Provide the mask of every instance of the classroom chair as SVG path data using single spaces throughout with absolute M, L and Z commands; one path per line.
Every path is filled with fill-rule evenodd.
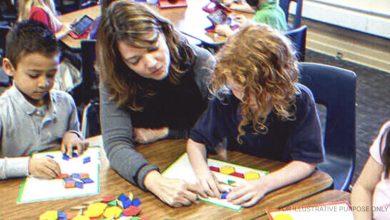
M 287 31 L 285 34 L 292 42 L 293 43 L 296 54 L 298 61 L 303 62 L 305 59 L 306 42 L 307 26 L 305 25 L 301 26 L 301 27 Z
M 302 11 L 303 1 L 304 0 L 279 0 L 279 5 L 285 13 L 287 24 L 289 20 L 289 11 L 291 3 L 291 2 L 295 2 L 296 4 L 294 19 L 293 20 L 292 24 L 293 25 L 289 24 L 289 29 L 295 29 L 301 26 Z
M 325 125 L 323 129 L 325 153 L 326 157 L 324 162 L 318 165 L 319 169 L 329 174 L 334 179 L 334 188 L 340 190 L 347 191 L 349 187 L 354 170 L 356 154 L 355 135 L 355 104 L 356 74 L 348 70 L 322 64 L 308 63 L 299 63 L 300 77 L 300 82 L 308 87 L 313 93 L 316 103 L 326 106 L 326 116 Z
M 10 27 L 6 26 L 0 26 L 0 62 L 2 62 L 2 60 L 5 54 L 6 36 L 8 32 L 10 29 Z M 0 86 L 5 87 L 7 87 L 11 85 L 11 78 L 7 75 L 6 74 L 2 68 L 0 68 Z

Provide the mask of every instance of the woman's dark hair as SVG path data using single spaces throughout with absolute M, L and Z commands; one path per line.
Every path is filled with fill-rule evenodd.
M 247 4 L 253 7 L 257 7 L 259 3 L 259 0 L 246 0 Z
M 140 96 L 152 96 L 154 92 L 150 85 L 143 84 L 143 79 L 126 65 L 123 60 L 117 46 L 118 41 L 123 42 L 132 47 L 149 49 L 156 43 L 160 36 L 164 38 L 168 47 L 171 63 L 169 67 L 168 81 L 174 84 L 178 84 L 183 74 L 189 70 L 195 61 L 195 56 L 188 42 L 174 27 L 168 20 L 160 16 L 155 12 L 144 5 L 136 2 L 126 0 L 124 1 L 115 1 L 111 3 L 107 11 L 102 17 L 99 28 L 97 40 L 97 70 L 103 83 L 110 88 L 111 97 L 119 107 L 125 107 L 135 111 L 140 111 L 143 107 L 141 101 L 136 98 Z

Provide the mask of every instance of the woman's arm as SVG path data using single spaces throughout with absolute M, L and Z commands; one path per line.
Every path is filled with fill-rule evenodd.
M 372 207 L 373 202 L 372 201 L 374 191 L 377 184 L 380 180 L 381 175 L 383 171 L 383 166 L 377 162 L 370 156 L 363 169 L 363 170 L 354 186 L 352 191 L 351 198 L 352 207 L 356 207 L 353 210 L 354 218 L 355 220 L 366 219 L 372 219 L 373 214 L 371 209 L 357 209 L 357 207 L 368 207 Z
M 144 180 L 147 173 L 153 170 L 159 170 L 156 166 L 149 164 L 145 159 L 142 154 L 138 153 L 134 148 L 133 129 L 131 118 L 128 112 L 117 107 L 115 102 L 109 99 L 109 95 L 108 88 L 104 87 L 101 82 L 100 89 L 100 115 L 104 146 L 108 158 L 112 167 L 124 178 L 132 183 L 137 185 L 143 189 L 145 189 Z

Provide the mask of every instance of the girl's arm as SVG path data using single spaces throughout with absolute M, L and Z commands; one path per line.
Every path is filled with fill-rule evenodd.
M 216 178 L 211 172 L 207 164 L 207 160 L 206 149 L 205 145 L 194 141 L 189 139 L 187 143 L 187 151 L 190 162 L 200 185 L 200 191 L 198 192 L 201 196 L 206 197 L 210 196 L 215 197 L 219 197 L 221 189 Z
M 352 191 L 351 198 L 352 207 L 372 207 L 372 203 L 373 193 L 378 182 L 380 181 L 381 175 L 383 171 L 383 167 L 370 156 L 363 169 L 363 170 L 354 186 Z M 373 215 L 371 209 L 353 209 L 354 218 L 355 220 L 366 219 L 372 219 Z
M 251 206 L 257 203 L 263 196 L 272 191 L 282 187 L 298 181 L 306 177 L 311 174 L 314 170 L 316 165 L 300 161 L 292 161 L 282 168 L 263 177 L 256 181 L 248 181 L 244 184 L 236 187 L 228 194 L 227 199 L 235 204 L 238 204 L 247 207 Z

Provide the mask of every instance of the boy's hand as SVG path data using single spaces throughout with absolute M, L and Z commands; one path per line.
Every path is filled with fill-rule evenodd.
M 220 196 L 220 192 L 224 191 L 223 187 L 220 185 L 216 177 L 208 170 L 204 171 L 206 172 L 197 172 L 198 185 L 199 184 L 200 185 L 200 189 L 198 191 L 199 195 L 205 198 L 210 197 L 214 197 L 219 198 Z
M 146 188 L 154 194 L 161 200 L 167 204 L 173 207 L 177 207 L 188 206 L 192 203 L 196 201 L 197 197 L 196 191 L 198 190 L 196 185 L 189 184 L 182 180 L 176 179 L 166 178 L 156 171 L 150 171 L 145 178 L 145 184 Z
M 245 16 L 241 15 L 236 15 L 234 18 L 234 20 L 240 24 L 242 24 L 246 22 L 247 22 L 247 18 Z
M 49 158 L 45 157 L 43 158 L 31 158 L 29 161 L 29 171 L 30 175 L 41 178 L 47 179 L 51 179 L 55 178 L 60 175 L 61 171 L 61 170 L 57 162 Z
M 144 144 L 150 143 L 156 141 L 165 137 L 168 135 L 169 130 L 167 127 L 163 127 L 163 128 L 154 129 L 146 128 L 134 128 L 134 137 L 135 141 L 139 143 Z
M 228 195 L 226 199 L 234 204 L 243 206 L 244 207 L 249 207 L 254 205 L 262 198 L 263 198 L 267 191 L 266 192 L 266 188 L 263 183 L 262 185 L 261 179 L 256 181 L 247 181 L 243 184 L 233 188 L 231 192 Z
M 72 157 L 72 153 L 74 148 L 77 148 L 77 152 L 79 156 L 80 155 L 88 148 L 89 144 L 90 143 L 82 139 L 76 134 L 68 131 L 68 132 L 65 133 L 61 144 L 61 152 L 62 152 L 70 157 Z

